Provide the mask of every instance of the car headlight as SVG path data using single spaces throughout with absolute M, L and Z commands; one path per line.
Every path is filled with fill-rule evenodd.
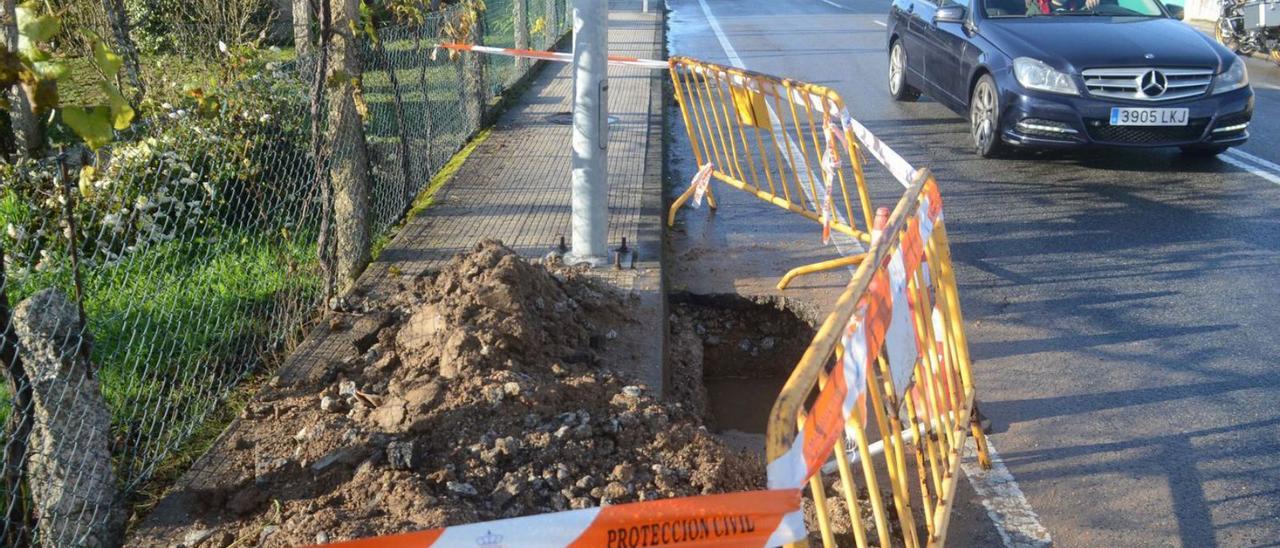
M 1014 73 L 1019 83 L 1025 88 L 1035 90 L 1074 95 L 1078 95 L 1079 93 L 1075 83 L 1069 75 L 1057 70 L 1045 63 L 1036 59 L 1024 57 L 1020 57 L 1013 60 Z
M 1239 89 L 1248 85 L 1248 74 L 1244 63 L 1237 57 L 1228 68 L 1223 72 L 1214 76 L 1213 93 L 1216 94 L 1223 93 Z

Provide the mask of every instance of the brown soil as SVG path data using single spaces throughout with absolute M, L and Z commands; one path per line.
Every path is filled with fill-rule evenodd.
M 226 477 L 223 488 L 202 495 L 196 523 L 172 543 L 221 547 L 237 540 L 279 546 L 346 539 L 607 504 L 762 488 L 765 474 L 759 457 L 732 450 L 701 426 L 705 399 L 690 397 L 690 406 L 663 401 L 616 370 L 610 343 L 628 324 L 626 300 L 571 268 L 525 261 L 500 243 L 488 241 L 455 258 L 438 274 L 405 283 L 397 295 L 384 301 L 354 304 L 364 312 L 333 319 L 332 329 L 352 331 L 353 352 L 302 386 L 267 388 L 246 412 L 246 421 L 256 421 L 251 433 L 229 441 L 240 477 Z

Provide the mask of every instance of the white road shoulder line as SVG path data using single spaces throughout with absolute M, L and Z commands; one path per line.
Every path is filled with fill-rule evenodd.
M 1276 165 L 1246 153 L 1232 149 L 1219 155 L 1218 159 L 1222 161 L 1235 166 L 1275 184 L 1280 185 L 1280 168 L 1274 172 L 1263 169 L 1248 160 L 1260 161 L 1265 165 L 1269 164 Z M 1249 160 L 1242 159 L 1247 157 Z
M 987 451 L 992 463 L 990 470 L 983 470 L 978 462 L 975 442 L 971 437 L 966 443 L 961 466 L 999 533 L 1006 547 L 1052 547 L 1052 540 L 1049 532 L 1041 524 L 1038 517 L 1031 508 L 1025 497 L 988 438 Z
M 830 0 L 819 0 L 824 3 L 829 5 L 840 9 L 852 11 L 852 9 L 837 3 Z
M 887 25 L 885 22 L 877 20 L 873 20 L 874 23 L 882 27 L 886 27 L 887 29 Z
M 987 438 L 988 451 L 992 464 L 991 470 L 983 470 L 976 464 L 976 457 L 972 452 L 973 443 L 970 439 L 965 453 L 970 456 L 962 463 L 965 473 L 987 510 L 1006 547 L 1048 546 L 1052 544 L 1048 531 L 1044 528 L 996 451 L 990 438 Z M 732 64 L 740 68 L 747 68 L 731 43 L 705 0 L 698 0 L 709 25 Z
M 1252 162 L 1257 165 L 1268 169 L 1277 174 L 1280 174 L 1280 164 L 1275 163 L 1239 149 L 1234 148 L 1228 150 L 1227 154 L 1238 156 L 1241 159 Z

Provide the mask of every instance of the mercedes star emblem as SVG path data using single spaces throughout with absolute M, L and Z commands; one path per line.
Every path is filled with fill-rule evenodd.
M 1166 90 L 1168 86 L 1168 81 L 1166 76 L 1161 72 L 1157 70 L 1151 70 L 1146 73 L 1140 78 L 1139 87 L 1142 93 L 1148 97 L 1156 97 L 1162 95 Z

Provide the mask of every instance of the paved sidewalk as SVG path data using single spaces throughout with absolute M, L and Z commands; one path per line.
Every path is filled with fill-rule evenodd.
M 356 289 L 374 298 L 395 292 L 400 282 L 444 265 L 449 258 L 485 239 L 499 239 L 529 258 L 545 256 L 570 230 L 570 126 L 553 122 L 554 115 L 571 111 L 572 70 L 569 64 L 548 64 L 533 78 L 529 87 L 498 120 L 489 138 L 480 144 L 436 198 L 436 204 L 407 223 L 360 279 Z M 631 353 L 636 375 L 656 390 L 661 390 L 667 318 L 661 275 L 661 190 L 663 167 L 663 92 L 666 72 L 610 67 L 609 108 L 617 123 L 611 125 L 609 142 L 610 208 L 609 245 L 616 249 L 624 237 L 639 258 L 633 269 L 628 259 L 621 269 L 603 268 L 594 273 L 630 296 L 639 321 L 613 343 Z M 198 523 L 205 494 L 244 479 L 246 471 L 233 468 L 223 456 L 246 429 L 237 419 L 204 456 L 200 458 L 130 536 L 130 545 L 170 545 Z M 641 0 L 610 1 L 610 53 L 649 58 L 661 57 L 663 49 L 663 12 L 656 1 L 648 13 L 641 13 Z M 283 389 L 324 374 L 327 366 L 351 353 L 352 331 L 331 332 L 322 325 L 315 329 L 281 366 L 277 386 Z

